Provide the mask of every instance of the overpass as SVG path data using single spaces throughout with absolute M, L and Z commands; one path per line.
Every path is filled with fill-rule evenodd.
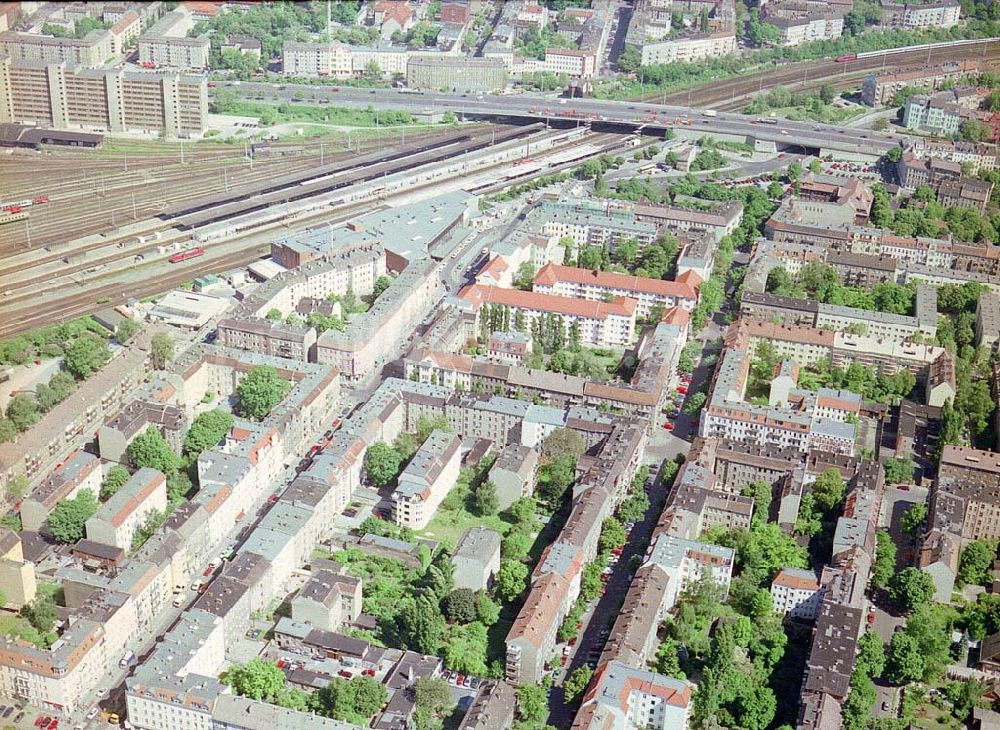
M 682 137 L 698 137 L 708 134 L 746 142 L 761 149 L 800 151 L 804 153 L 866 159 L 877 158 L 901 142 L 897 135 L 816 123 L 763 118 L 728 112 L 706 113 L 697 109 L 635 101 L 616 101 L 592 99 L 562 99 L 534 94 L 499 95 L 454 94 L 441 92 L 284 84 L 216 81 L 215 93 L 224 88 L 248 100 L 263 99 L 271 103 L 334 104 L 340 107 L 402 110 L 415 115 L 439 115 L 449 111 L 463 118 L 505 121 L 521 123 L 543 121 L 558 126 L 588 124 L 598 131 L 633 132 L 662 136 L 667 128 Z

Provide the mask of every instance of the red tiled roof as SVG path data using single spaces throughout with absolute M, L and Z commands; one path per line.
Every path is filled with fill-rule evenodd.
M 484 304 L 492 303 L 525 309 L 535 309 L 591 319 L 604 319 L 608 316 L 619 316 L 630 317 L 634 315 L 637 304 L 636 300 L 628 297 L 615 297 L 612 302 L 594 301 L 475 284 L 471 284 L 460 291 L 458 296 L 470 302 L 477 309 Z
M 675 306 L 666 310 L 663 315 L 661 322 L 673 325 L 686 326 L 690 323 L 690 313 L 686 310 L 680 307 Z
M 783 570 L 777 573 L 772 582 L 773 584 L 793 589 L 806 590 L 819 590 L 820 587 L 818 579 L 814 576 L 811 580 L 807 578 L 792 574 Z
M 534 283 L 551 286 L 560 281 L 584 285 L 592 285 L 612 289 L 621 289 L 670 297 L 697 299 L 697 290 L 687 283 L 654 279 L 625 274 L 558 265 L 550 262 L 543 267 L 535 276 Z

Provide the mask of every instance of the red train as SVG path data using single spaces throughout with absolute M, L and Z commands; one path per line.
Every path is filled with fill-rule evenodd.
M 169 258 L 169 263 L 178 263 L 204 255 L 205 251 L 201 248 L 197 248 L 175 254 Z
M 849 54 L 851 55 L 846 55 L 835 57 L 834 61 L 839 63 L 851 61 L 856 60 L 857 57 L 856 54 Z

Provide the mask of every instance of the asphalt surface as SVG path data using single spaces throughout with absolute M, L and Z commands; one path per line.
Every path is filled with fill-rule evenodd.
M 218 81 L 212 93 L 224 88 L 246 99 L 260 99 L 270 103 L 335 104 L 340 107 L 394 109 L 416 114 L 435 114 L 451 111 L 464 117 L 518 117 L 537 120 L 556 121 L 590 120 L 595 122 L 652 128 L 675 128 L 697 133 L 710 133 L 748 136 L 789 147 L 819 147 L 863 154 L 880 155 L 899 144 L 897 138 L 887 134 L 808 122 L 781 121 L 777 123 L 765 123 L 750 115 L 721 112 L 708 116 L 696 109 L 643 102 L 625 102 L 591 99 L 558 99 L 540 94 L 493 95 L 459 94 L 375 88 L 327 87 L 251 82 Z

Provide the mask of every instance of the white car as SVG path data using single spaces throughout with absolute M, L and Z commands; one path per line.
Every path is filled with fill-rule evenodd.
M 99 709 L 96 705 L 90 709 L 86 715 L 86 719 L 90 720 L 97 716 Z

